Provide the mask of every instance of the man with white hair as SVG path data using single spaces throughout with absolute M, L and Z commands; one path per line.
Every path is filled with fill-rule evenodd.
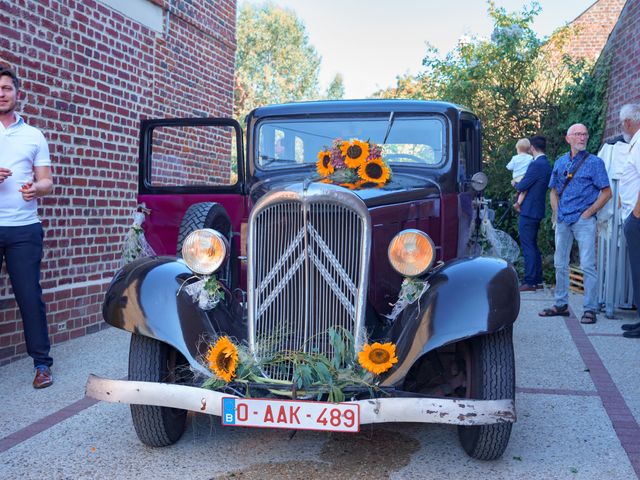
M 596 322 L 597 301 L 596 242 L 596 214 L 612 196 L 604 161 L 586 151 L 589 136 L 586 126 L 582 124 L 574 124 L 568 130 L 565 139 L 570 146 L 570 151 L 556 160 L 549 185 L 551 190 L 550 201 L 554 216 L 556 217 L 554 266 L 556 271 L 555 302 L 553 306 L 545 309 L 538 314 L 543 317 L 558 316 L 568 316 L 569 276 L 569 259 L 574 237 L 578 244 L 581 268 L 584 276 L 584 291 L 582 323 L 591 324 Z
M 623 106 L 620 112 L 620 118 L 622 130 L 625 141 L 629 143 L 629 155 L 622 168 L 622 174 L 620 180 L 619 191 L 621 206 L 621 213 L 624 220 L 624 232 L 628 248 L 634 296 L 634 301 L 640 316 L 640 104 L 628 104 Z M 625 324 L 621 327 L 624 331 L 623 336 L 630 338 L 640 338 L 640 322 L 631 324 Z

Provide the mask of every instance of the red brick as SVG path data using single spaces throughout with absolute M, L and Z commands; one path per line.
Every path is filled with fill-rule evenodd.
M 46 234 L 42 281 L 51 330 L 64 321 L 70 330 L 52 334 L 52 342 L 57 343 L 106 327 L 100 314 L 104 292 L 118 265 L 120 246 L 136 204 L 138 127 L 141 119 L 168 116 L 192 116 L 194 111 L 204 111 L 213 116 L 232 116 L 232 107 L 235 43 L 236 0 L 186 3 L 184 11 L 163 0 L 150 0 L 170 16 L 168 34 L 158 34 L 100 2 L 85 1 L 50 0 L 46 2 L 2 2 L 0 34 L 0 64 L 12 66 L 22 78 L 27 95 L 21 112 L 29 123 L 41 129 L 49 141 L 56 184 L 55 195 L 41 200 L 40 209 Z M 7 297 L 13 295 L 4 269 L 0 277 L 0 338 L 10 345 L 0 348 L 0 363 L 24 356 L 22 326 L 15 302 Z

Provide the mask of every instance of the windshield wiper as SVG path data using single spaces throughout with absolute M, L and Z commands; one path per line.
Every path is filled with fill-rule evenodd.
M 270 165 L 275 162 L 303 164 L 294 159 L 279 158 L 271 156 L 263 155 L 259 155 L 260 161 L 260 165 L 262 166 L 266 166 Z
M 383 140 L 382 145 L 385 145 L 387 140 L 395 118 L 395 112 L 391 111 L 389 118 L 386 132 Z

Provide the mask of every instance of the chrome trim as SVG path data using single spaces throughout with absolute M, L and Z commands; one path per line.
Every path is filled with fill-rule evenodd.
M 330 326 L 328 318 L 336 318 L 354 335 L 354 353 L 360 350 L 364 342 L 364 322 L 372 231 L 370 215 L 364 202 L 353 193 L 343 188 L 326 184 L 312 183 L 308 185 L 296 184 L 286 189 L 267 193 L 256 203 L 249 217 L 248 252 L 248 331 L 250 350 L 259 357 L 257 338 L 262 330 L 273 331 L 276 338 L 278 327 L 293 327 L 283 333 L 291 338 L 285 344 L 304 349 L 315 348 L 324 353 L 329 349 L 320 338 L 310 341 L 319 332 L 325 332 Z M 265 228 L 274 230 L 274 224 L 282 225 L 280 237 L 260 230 Z M 322 327 L 313 325 L 317 318 L 322 320 Z M 315 298 L 321 298 L 325 304 L 314 303 Z M 269 314 L 264 325 L 258 324 Z M 350 249 L 360 254 L 349 255 Z M 303 301 L 298 301 L 303 292 Z

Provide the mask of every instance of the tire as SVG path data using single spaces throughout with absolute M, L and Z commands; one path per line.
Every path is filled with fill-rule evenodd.
M 176 369 L 186 363 L 181 355 L 174 349 L 168 345 L 157 340 L 136 334 L 132 334 L 130 345 L 129 360 L 129 380 L 171 383 L 177 383 Z M 184 432 L 186 423 L 187 411 L 165 407 L 130 404 L 133 423 L 136 433 L 141 442 L 148 446 L 161 447 L 170 445 L 178 441 Z
M 515 398 L 515 367 L 512 337 L 512 326 L 493 334 L 485 335 L 471 339 L 466 364 L 469 397 L 477 399 L 494 399 Z M 499 423 L 490 425 L 474 426 L 459 426 L 458 430 L 460 442 L 467 454 L 473 458 L 481 460 L 494 460 L 502 456 L 508 444 L 513 423 Z
M 234 252 L 234 246 L 232 240 L 232 228 L 230 219 L 224 207 L 220 204 L 213 202 L 205 202 L 191 205 L 187 210 L 181 222 L 177 242 L 177 257 L 182 258 L 182 247 L 189 234 L 195 230 L 206 228 L 214 229 L 222 233 L 229 242 L 231 251 L 230 258 L 218 273 L 218 278 L 231 289 L 234 287 L 233 280 L 238 277 L 233 273 L 232 259 L 235 257 Z

